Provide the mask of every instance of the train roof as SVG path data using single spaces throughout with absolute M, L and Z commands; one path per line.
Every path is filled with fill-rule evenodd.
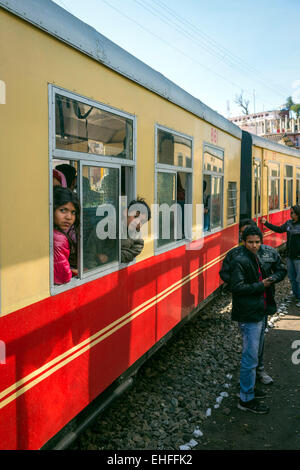
M 1 7 L 29 22 L 35 26 L 89 56 L 113 70 L 186 110 L 226 132 L 240 139 L 242 135 L 241 129 L 213 110 L 161 74 L 144 63 L 117 45 L 91 27 L 68 12 L 50 0 L 0 0 Z
M 252 139 L 252 144 L 258 147 L 265 148 L 265 149 L 281 153 L 300 158 L 300 151 L 294 148 L 289 147 L 259 136 L 249 133 Z

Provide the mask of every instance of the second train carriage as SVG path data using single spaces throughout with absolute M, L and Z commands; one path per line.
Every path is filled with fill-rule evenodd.
M 252 218 L 257 221 L 259 228 L 263 231 L 264 243 L 276 247 L 282 245 L 286 240 L 286 234 L 278 234 L 266 228 L 260 221 L 262 216 L 266 217 L 269 222 L 275 225 L 280 225 L 290 218 L 290 209 L 292 205 L 300 203 L 300 154 L 299 150 L 285 146 L 258 136 L 243 131 L 241 154 L 241 193 L 240 218 Z
M 238 231 L 241 130 L 227 120 L 49 0 L 0 0 L 0 36 L 7 47 L 1 49 L 1 79 L 6 85 L 6 104 L 2 105 L 0 119 L 1 137 L 1 229 L 0 243 L 1 265 L 1 302 L 0 339 L 6 350 L 6 364 L 0 364 L 0 445 L 3 449 L 40 449 L 97 397 L 139 362 L 177 325 L 221 285 L 218 273 L 225 254 L 238 243 Z M 203 177 L 210 194 L 210 218 L 202 247 L 192 251 L 185 234 L 178 241 L 171 235 L 175 224 L 170 220 L 171 238 L 154 238 L 155 213 L 144 234 L 145 248 L 130 265 L 120 263 L 120 249 L 116 246 L 113 262 L 91 267 L 86 263 L 85 243 L 91 226 L 97 222 L 97 204 L 112 201 L 118 208 L 118 197 L 124 195 L 130 200 L 138 195 L 144 197 L 149 204 L 183 202 L 192 204 L 193 216 L 188 228 L 196 228 L 196 206 L 203 203 Z M 52 203 L 53 168 L 62 163 L 73 165 L 77 173 L 77 189 L 81 204 L 81 219 L 78 275 L 65 285 L 55 285 L 53 275 L 53 224 Z

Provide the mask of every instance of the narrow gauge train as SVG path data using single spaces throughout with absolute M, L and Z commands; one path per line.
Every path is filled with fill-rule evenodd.
M 199 307 L 221 286 L 218 273 L 226 253 L 238 243 L 239 215 L 257 218 L 267 214 L 273 223 L 283 222 L 289 215 L 288 208 L 299 195 L 300 153 L 246 133 L 155 71 L 49 0 L 0 0 L 0 36 L 2 47 L 0 52 L 1 108 L 0 119 L 1 177 L 0 246 L 1 273 L 0 364 L 0 444 L 1 449 L 32 449 L 62 447 L 61 438 L 78 423 L 84 422 L 85 412 L 97 403 L 102 407 L 126 385 L 126 380 L 176 329 L 198 311 Z M 210 219 L 204 234 L 204 243 L 194 250 L 183 232 L 182 239 L 155 237 L 152 222 L 142 228 L 145 243 L 142 253 L 130 264 L 121 263 L 120 246 L 116 247 L 113 261 L 90 267 L 87 263 L 86 245 L 89 232 L 97 221 L 97 205 L 125 196 L 130 200 L 142 195 L 149 204 L 183 202 L 194 207 L 189 229 L 196 227 L 196 206 L 203 203 L 204 185 L 209 198 Z M 58 286 L 53 282 L 53 169 L 59 164 L 70 164 L 77 172 L 77 191 L 81 205 L 78 274 L 69 282 Z M 276 246 L 282 243 L 282 237 L 265 232 L 266 241 Z M 170 219 L 171 233 L 175 221 Z

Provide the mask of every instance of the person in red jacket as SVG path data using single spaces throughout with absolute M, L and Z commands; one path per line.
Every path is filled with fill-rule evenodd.
M 78 272 L 76 260 L 77 248 L 76 244 L 73 239 L 69 236 L 69 232 L 74 229 L 76 231 L 79 225 L 79 219 L 80 209 L 77 197 L 70 189 L 57 186 L 53 188 L 54 214 L 53 253 L 54 275 L 54 284 L 64 284 L 70 281 L 72 276 L 76 276 Z

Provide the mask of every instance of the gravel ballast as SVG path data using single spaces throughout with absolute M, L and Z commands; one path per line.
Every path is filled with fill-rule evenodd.
M 140 450 L 144 449 L 159 450 L 184 450 L 193 449 L 205 434 L 205 426 L 217 411 L 230 416 L 231 410 L 226 404 L 226 398 L 236 392 L 242 345 L 241 338 L 237 323 L 231 320 L 231 294 L 223 293 L 213 300 L 190 321 L 142 366 L 135 378 L 132 386 L 120 397 L 114 401 L 72 445 L 69 449 L 78 450 Z M 284 300 L 289 293 L 290 287 L 287 277 L 282 283 L 276 285 L 276 297 L 279 313 L 269 320 L 269 332 L 285 314 L 286 305 Z

